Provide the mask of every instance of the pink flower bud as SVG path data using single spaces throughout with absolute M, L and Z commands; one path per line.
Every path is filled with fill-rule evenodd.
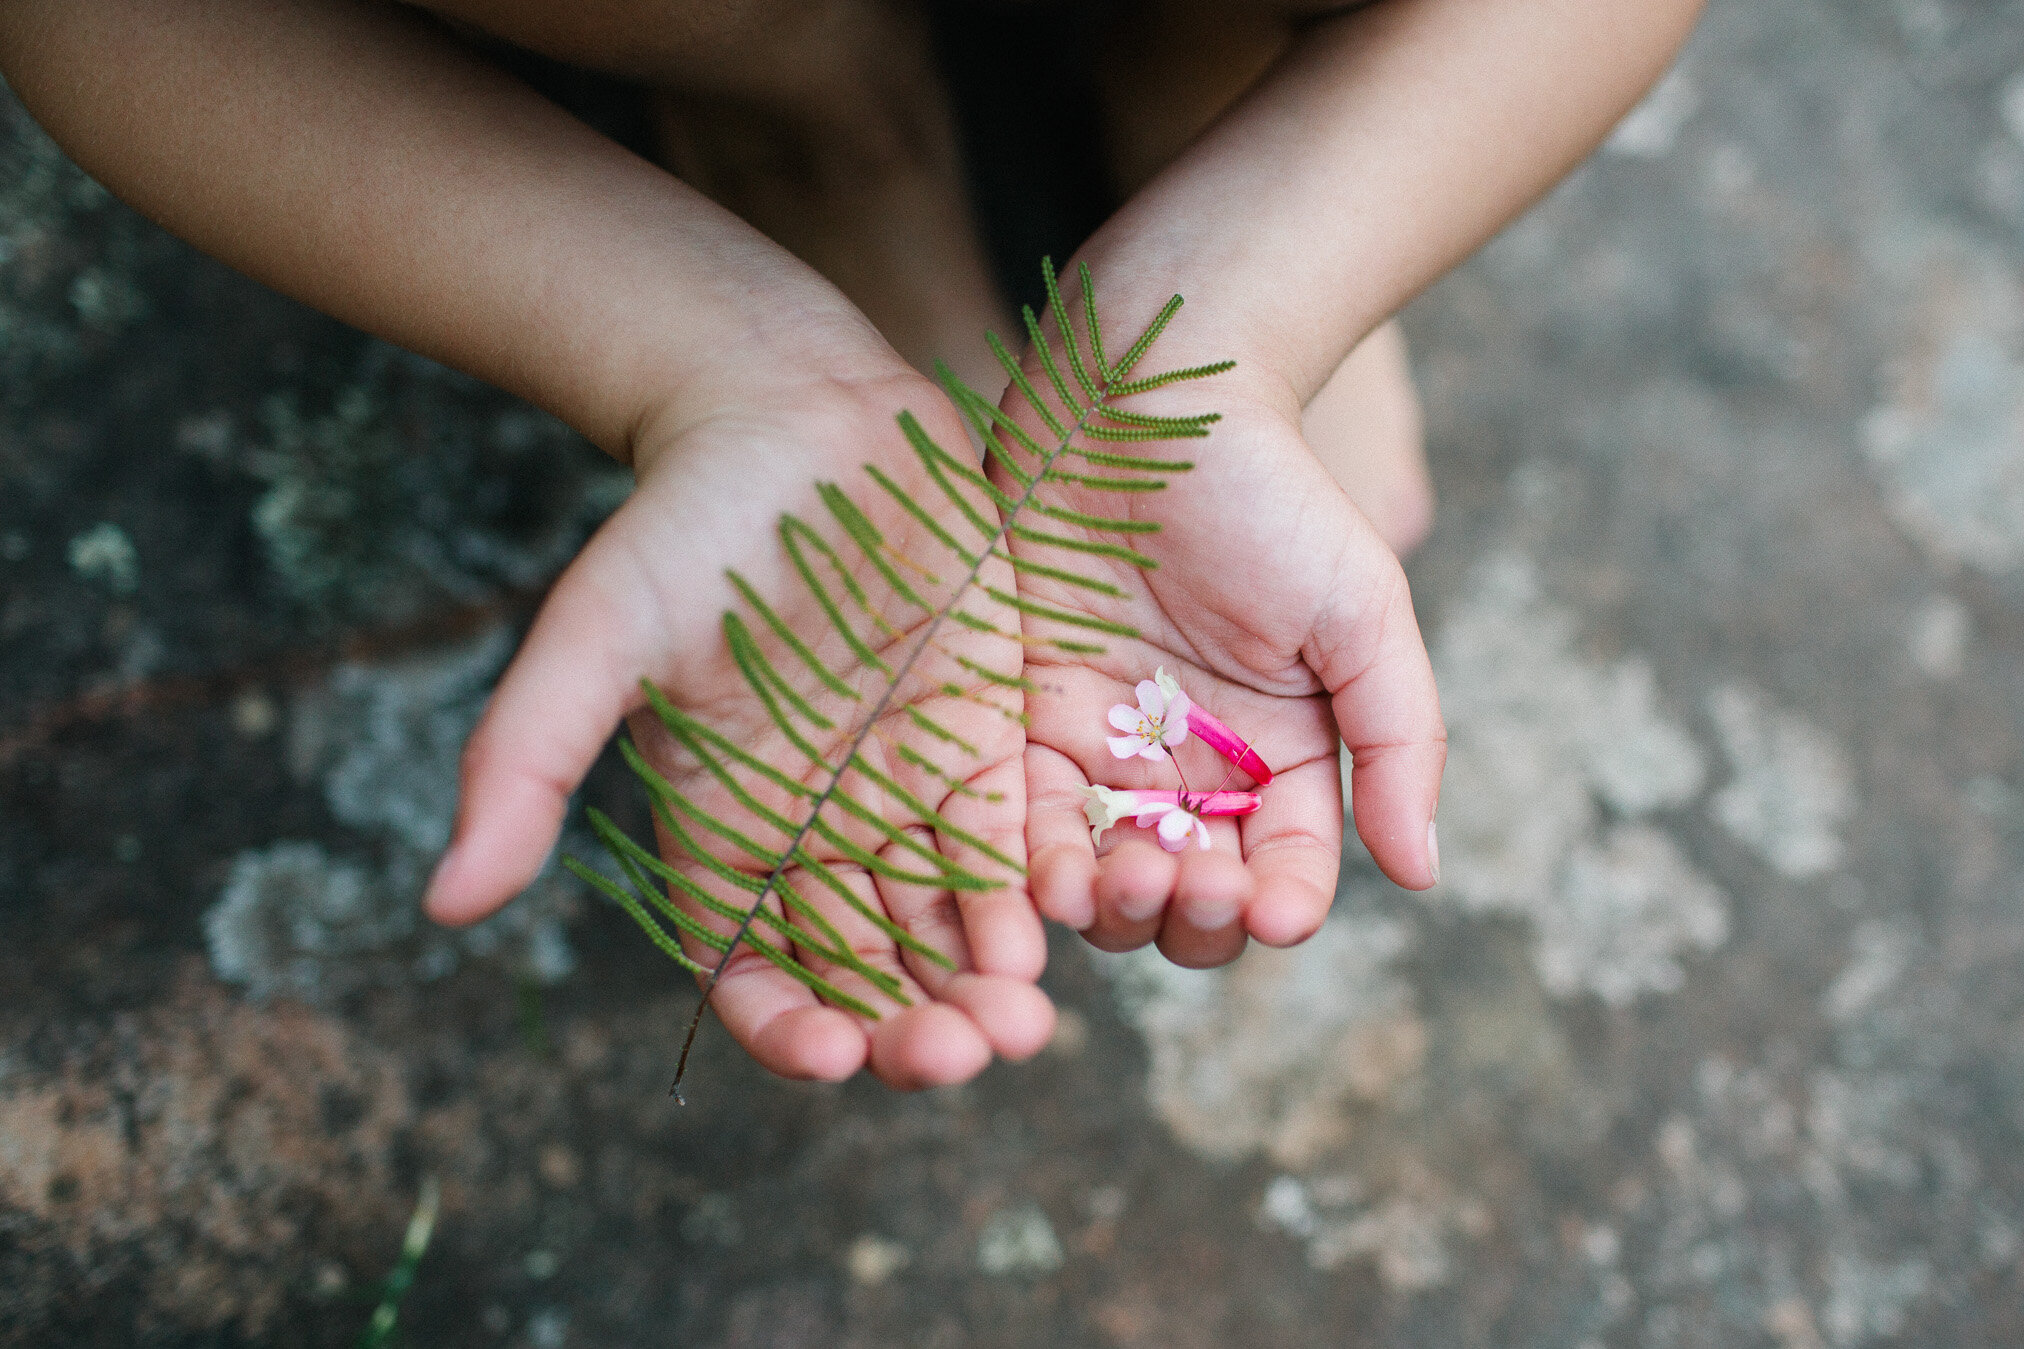
M 1229 761 L 1250 775 L 1258 786 L 1268 785 L 1273 780 L 1273 771 L 1253 748 L 1219 719 L 1199 706 L 1191 704 L 1187 712 L 1187 728 Z

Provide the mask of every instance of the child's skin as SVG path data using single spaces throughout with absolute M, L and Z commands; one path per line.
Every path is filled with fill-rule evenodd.
M 975 327 L 999 317 L 958 185 L 947 116 L 915 19 L 880 1 L 444 0 L 443 16 L 542 52 L 661 85 L 672 159 L 747 220 L 599 137 L 475 58 L 430 18 L 366 0 L 10 0 L 0 8 L 0 66 L 17 94 L 81 165 L 171 230 L 288 294 L 543 405 L 637 471 L 639 488 L 559 580 L 467 749 L 458 831 L 426 901 L 439 920 L 473 922 L 518 893 L 552 849 L 569 795 L 649 678 L 707 717 L 733 719 L 744 687 L 720 650 L 725 566 L 739 567 L 777 602 L 795 594 L 769 526 L 783 509 L 812 514 L 813 480 L 855 482 L 866 457 L 916 482 L 890 418 L 908 406 L 948 445 L 963 439 L 954 410 L 907 362 L 975 351 Z M 1053 1010 L 1034 985 L 1046 952 L 1036 908 L 1112 950 L 1155 940 L 1172 959 L 1203 966 L 1232 959 L 1248 940 L 1302 941 L 1325 917 L 1340 856 L 1339 740 L 1353 752 L 1356 830 L 1386 875 L 1412 889 L 1429 885 L 1444 735 L 1426 656 L 1393 550 L 1425 528 L 1427 501 L 1398 346 L 1378 325 L 1568 171 L 1665 68 L 1700 0 L 1387 0 L 1356 8 L 1178 0 L 1127 15 L 1117 37 L 1143 64 L 1107 63 L 1109 126 L 1123 176 L 1150 179 L 1083 249 L 1113 333 L 1136 328 L 1176 289 L 1190 300 L 1153 359 L 1160 368 L 1234 356 L 1235 373 L 1143 398 L 1145 410 L 1219 408 L 1226 418 L 1173 487 L 1138 504 L 1165 527 L 1140 599 L 1115 608 L 1147 636 L 1096 658 L 1031 664 L 1030 730 L 953 701 L 984 753 L 965 770 L 1002 801 L 949 798 L 973 829 L 1030 863 L 1031 884 L 964 900 L 856 879 L 862 893 L 930 943 L 964 957 L 964 974 L 936 977 L 862 922 L 845 930 L 869 957 L 916 981 L 917 1006 L 869 1024 L 826 1005 L 758 958 L 736 958 L 713 994 L 719 1017 L 758 1060 L 785 1076 L 839 1079 L 867 1065 L 895 1086 L 956 1082 L 1046 1042 Z M 1175 858 L 1134 837 L 1096 856 L 1073 787 L 1091 779 L 1134 786 L 1104 748 L 1105 711 L 1160 662 L 1281 769 L 1258 815 L 1217 824 L 1216 848 Z M 641 742 L 671 774 L 677 760 L 636 715 Z M 1354 507 L 1337 480 L 1356 486 L 1384 533 Z M 1025 589 L 1050 603 L 1087 600 L 1041 585 Z

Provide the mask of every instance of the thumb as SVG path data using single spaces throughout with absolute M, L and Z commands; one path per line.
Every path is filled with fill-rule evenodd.
M 423 900 L 426 913 L 437 922 L 460 926 L 486 918 L 527 887 L 541 871 L 560 834 L 568 802 L 625 714 L 643 702 L 637 680 L 648 669 L 642 639 L 619 602 L 623 578 L 605 563 L 606 551 L 593 548 L 581 555 L 556 584 L 494 692 L 462 755 L 458 812 L 451 843 L 434 872 Z
M 1371 535 L 1354 571 L 1365 583 L 1347 593 L 1316 631 L 1317 648 L 1309 659 L 1329 692 L 1340 733 L 1352 756 L 1351 800 L 1355 829 L 1382 872 L 1407 889 L 1427 889 L 1438 881 L 1439 863 L 1433 822 L 1446 755 L 1446 736 L 1431 666 L 1413 611 L 1408 583 L 1394 555 Z

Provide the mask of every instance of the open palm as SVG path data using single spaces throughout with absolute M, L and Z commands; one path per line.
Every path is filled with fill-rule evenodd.
M 953 409 L 927 381 L 901 373 L 848 386 L 817 385 L 764 407 L 730 411 L 646 444 L 637 489 L 559 580 L 467 749 L 459 838 L 430 892 L 431 913 L 450 922 L 482 917 L 533 876 L 554 841 L 568 797 L 622 716 L 647 763 L 698 809 L 777 850 L 791 837 L 776 821 L 801 819 L 833 774 L 805 751 L 836 765 L 854 749 L 877 777 L 850 771 L 842 785 L 884 821 L 880 828 L 831 806 L 824 815 L 839 836 L 809 835 L 804 845 L 818 867 L 856 893 L 856 906 L 806 867 L 789 867 L 779 880 L 830 925 L 829 952 L 788 942 L 762 922 L 751 934 L 789 946 L 801 963 L 882 1013 L 877 1021 L 828 1004 L 745 941 L 735 948 L 711 994 L 717 1016 L 762 1065 L 787 1076 L 841 1079 L 867 1064 L 893 1085 L 914 1086 L 967 1079 L 996 1053 L 1022 1058 L 1047 1040 L 1053 1012 L 1034 984 L 1046 954 L 1039 923 L 1014 874 L 916 808 L 1016 862 L 1023 857 L 1024 788 L 1019 690 L 989 683 L 976 669 L 1019 671 L 1016 642 L 952 623 L 939 630 L 860 742 L 854 734 L 888 686 L 876 662 L 895 668 L 922 639 L 925 616 L 858 554 L 836 550 L 865 599 L 847 615 L 864 646 L 848 643 L 796 572 L 775 528 L 784 511 L 826 524 L 815 484 L 842 481 L 899 558 L 920 560 L 906 584 L 933 605 L 959 581 L 929 530 L 863 477 L 867 458 L 921 501 L 936 498 L 892 419 L 909 406 L 944 444 L 964 444 Z M 799 700 L 830 726 L 801 720 L 802 747 L 766 711 L 724 641 L 724 614 L 742 606 L 726 570 L 737 571 L 852 697 L 805 665 L 757 618 L 750 625 L 786 686 L 778 700 Z M 720 761 L 748 754 L 786 780 L 742 767 L 743 800 L 643 707 L 642 677 L 723 739 Z M 663 856 L 676 872 L 708 887 L 711 868 L 672 837 L 668 824 L 684 825 L 716 864 L 761 880 L 771 871 L 729 839 L 671 811 L 658 821 Z M 932 874 L 936 855 L 1012 884 L 988 891 L 955 891 L 878 874 L 864 854 L 911 875 Z M 964 608 L 1009 631 L 1016 616 L 974 593 Z M 725 935 L 739 926 L 681 896 L 675 899 L 706 926 Z M 905 947 L 896 932 L 951 959 L 953 972 Z M 984 580 L 1009 590 L 1010 566 L 995 562 Z M 718 955 L 689 938 L 688 955 L 713 968 Z M 915 717 L 926 716 L 953 739 L 924 736 Z
M 1435 879 L 1431 821 L 1446 746 L 1431 674 L 1400 565 L 1300 438 L 1297 408 L 1243 384 L 1241 372 L 1189 392 L 1225 413 L 1206 442 L 1189 442 L 1194 469 L 1173 475 L 1167 490 L 1133 495 L 1133 517 L 1162 527 L 1138 544 L 1161 565 L 1148 572 L 1117 566 L 1125 599 L 1106 599 L 1022 573 L 1022 595 L 1128 624 L 1140 637 L 1112 640 L 1102 655 L 1077 656 L 1036 648 L 1029 652 L 1028 831 L 1032 894 L 1041 911 L 1110 950 L 1157 942 L 1179 964 L 1212 965 L 1234 958 L 1250 936 L 1276 946 L 1301 941 L 1319 926 L 1333 897 L 1343 837 L 1339 746 L 1353 753 L 1356 829 L 1382 869 L 1402 885 L 1421 889 Z M 1128 824 L 1109 831 L 1100 857 L 1083 814 L 1082 786 L 1175 787 L 1177 768 L 1195 791 L 1253 785 L 1195 737 L 1177 748 L 1173 764 L 1114 758 L 1105 714 L 1162 665 L 1200 705 L 1248 739 L 1276 773 L 1256 814 L 1208 821 L 1213 847 L 1170 855 Z M 1082 511 L 1115 510 L 1116 494 L 1064 488 L 1063 504 Z

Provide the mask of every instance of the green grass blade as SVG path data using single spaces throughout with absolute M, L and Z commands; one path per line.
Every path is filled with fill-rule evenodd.
M 399 1310 L 413 1283 L 419 1265 L 431 1241 L 439 1210 L 440 1187 L 436 1177 L 431 1175 L 423 1177 L 417 1202 L 406 1228 L 400 1254 L 382 1287 L 382 1299 L 356 1343 L 357 1349 L 381 1349 L 388 1344 L 396 1325 Z

